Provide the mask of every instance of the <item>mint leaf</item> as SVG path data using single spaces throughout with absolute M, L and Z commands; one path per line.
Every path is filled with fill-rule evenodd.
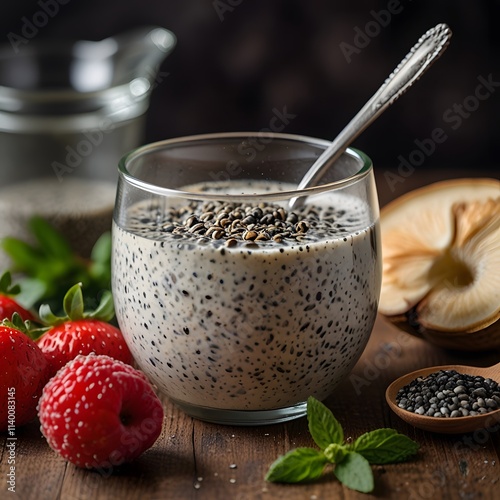
M 345 458 L 341 463 L 337 464 L 334 470 L 335 475 L 339 481 L 349 488 L 365 493 L 371 492 L 374 487 L 374 483 L 373 474 L 369 463 L 361 454 L 354 452 L 349 452 Z
M 419 446 L 417 443 L 406 436 L 398 433 L 393 429 L 381 428 L 364 434 L 357 438 L 350 448 L 367 459 L 370 464 L 383 464 L 400 462 L 417 453 Z
M 2 239 L 1 245 L 4 251 L 5 251 L 12 261 L 16 270 L 26 272 L 33 273 L 37 270 L 39 262 L 42 257 L 41 253 L 23 241 L 10 237 L 6 237 Z
M 42 218 L 38 216 L 34 216 L 29 221 L 27 225 L 39 244 L 39 247 L 45 254 L 57 259 L 67 259 L 71 257 L 72 253 L 71 247 L 64 237 L 59 232 L 54 229 L 52 225 Z
M 270 467 L 265 478 L 268 482 L 295 483 L 314 480 L 320 477 L 327 462 L 326 458 L 322 452 L 311 448 L 297 448 L 278 458 Z
M 329 462 L 334 463 L 339 463 L 343 461 L 345 457 L 349 452 L 348 448 L 344 445 L 340 445 L 336 443 L 332 443 L 323 452 Z
M 344 436 L 342 426 L 335 418 L 330 410 L 322 403 L 313 397 L 309 397 L 307 403 L 307 413 L 309 430 L 316 444 L 324 451 L 331 443 L 342 444 L 344 440 Z
M 293 483 L 316 480 L 322 476 L 325 466 L 329 463 L 335 464 L 334 475 L 347 487 L 365 493 L 371 492 L 374 487 L 374 479 L 370 464 L 383 464 L 403 461 L 418 450 L 418 444 L 407 437 L 392 429 L 384 428 L 363 434 L 353 444 L 345 444 L 343 431 L 342 427 L 328 408 L 313 397 L 309 397 L 307 403 L 307 411 L 309 431 L 316 444 L 320 447 L 322 451 L 309 448 L 298 448 L 277 459 L 271 466 L 265 479 L 272 482 Z
M 104 233 L 95 244 L 90 259 L 84 258 L 76 251 L 72 250 L 68 240 L 44 219 L 37 216 L 28 222 L 28 228 L 34 242 L 33 244 L 11 237 L 1 238 L 0 246 L 10 258 L 12 262 L 12 271 L 22 273 L 22 280 L 29 280 L 36 285 L 36 291 L 29 293 L 21 280 L 22 289 L 18 299 L 26 308 L 37 309 L 43 304 L 48 304 L 57 315 L 65 315 L 61 307 L 67 290 L 76 283 L 81 282 L 85 291 L 84 304 L 86 308 L 95 308 L 98 297 L 102 294 L 102 290 L 110 289 L 111 283 L 111 232 Z

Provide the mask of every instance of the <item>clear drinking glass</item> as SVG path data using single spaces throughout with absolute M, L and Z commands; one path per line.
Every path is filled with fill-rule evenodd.
M 327 141 L 301 136 L 258 132 L 214 134 L 169 140 L 144 146 L 126 155 L 120 162 L 118 190 L 113 223 L 113 292 L 119 325 L 139 366 L 159 389 L 188 414 L 203 420 L 232 425 L 255 425 L 277 423 L 305 415 L 308 396 L 325 399 L 349 373 L 364 350 L 374 324 L 380 291 L 381 269 L 377 196 L 370 158 L 361 152 L 350 148 L 326 173 L 321 185 L 298 192 L 295 188 L 308 168 L 327 146 Z M 290 212 L 288 200 L 305 195 L 303 206 Z

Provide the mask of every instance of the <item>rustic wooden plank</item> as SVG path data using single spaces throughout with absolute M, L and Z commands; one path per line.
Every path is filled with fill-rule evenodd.
M 265 483 L 264 476 L 273 460 L 296 446 L 315 446 L 308 433 L 306 419 L 270 426 L 252 428 L 221 426 L 195 421 L 166 401 L 165 428 L 156 444 L 133 464 L 117 467 L 109 477 L 98 472 L 80 470 L 64 461 L 51 451 L 41 436 L 36 423 L 17 430 L 16 489 L 21 499 L 62 499 L 103 500 L 115 499 L 132 500 L 145 498 L 158 499 L 284 499 L 291 500 L 336 498 L 354 500 L 374 498 L 401 499 L 450 498 L 495 498 L 500 474 L 500 434 L 478 432 L 461 436 L 441 436 L 414 429 L 391 413 L 384 401 L 385 388 L 392 380 L 403 373 L 425 366 L 454 362 L 486 366 L 498 360 L 500 353 L 466 353 L 445 351 L 420 340 L 399 332 L 379 319 L 364 355 L 350 376 L 326 402 L 343 426 L 346 436 L 354 438 L 371 429 L 385 426 L 394 428 L 418 441 L 421 446 L 418 456 L 407 463 L 373 467 L 376 485 L 373 495 L 366 495 L 347 490 L 330 475 L 317 483 L 304 485 L 281 485 Z M 6 498 L 7 459 L 4 434 L 1 439 L 0 472 L 3 483 L 0 487 L 0 499 Z
M 34 422 L 21 428 L 17 428 L 15 432 L 15 449 L 13 458 L 15 462 L 15 495 L 11 495 L 10 498 L 19 498 L 25 500 L 41 500 L 58 498 L 66 468 L 66 462 L 51 451 L 40 432 L 38 422 Z M 10 456 L 6 447 L 6 438 L 2 446 L 3 452 L 0 461 L 0 499 L 9 498 L 10 491 L 8 490 L 7 475 L 11 465 L 9 461 Z
M 153 447 L 146 452 L 133 463 L 99 471 L 84 471 L 70 465 L 66 474 L 62 491 L 62 498 L 101 499 L 140 500 L 146 498 L 194 498 L 193 479 L 195 475 L 195 466 L 192 441 L 192 419 L 170 404 L 165 404 L 166 410 L 166 417 L 162 433 Z

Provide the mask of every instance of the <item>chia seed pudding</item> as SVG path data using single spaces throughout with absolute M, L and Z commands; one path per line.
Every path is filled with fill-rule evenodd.
M 120 326 L 138 364 L 160 389 L 181 406 L 214 408 L 228 410 L 268 410 L 301 404 L 311 395 L 323 400 L 350 371 L 366 346 L 376 315 L 381 278 L 376 227 L 371 223 L 366 203 L 352 196 L 330 192 L 313 197 L 307 205 L 289 213 L 284 205 L 261 203 L 243 204 L 221 202 L 181 201 L 166 208 L 157 197 L 128 208 L 126 228 L 113 223 L 113 293 Z

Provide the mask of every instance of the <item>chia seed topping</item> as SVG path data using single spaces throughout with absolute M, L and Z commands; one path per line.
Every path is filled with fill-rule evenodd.
M 478 376 L 473 376 L 465 374 L 461 374 L 454 370 L 441 370 L 424 377 L 417 378 L 399 390 L 395 400 L 400 408 L 417 414 L 439 418 L 471 416 L 487 413 L 500 408 L 500 386 L 496 381 Z
M 179 239 L 184 238 L 190 240 L 219 240 L 228 247 L 245 244 L 282 243 L 291 243 L 316 241 L 334 233 L 339 236 L 353 233 L 353 225 L 359 224 L 358 218 L 350 216 L 346 220 L 346 211 L 329 207 L 307 206 L 293 212 L 288 211 L 280 205 L 264 203 L 253 204 L 191 201 L 184 206 L 171 207 L 166 210 L 159 205 L 149 204 L 140 211 L 136 209 L 134 214 L 130 216 L 127 227 L 130 231 L 150 238 L 163 239 L 173 235 Z

